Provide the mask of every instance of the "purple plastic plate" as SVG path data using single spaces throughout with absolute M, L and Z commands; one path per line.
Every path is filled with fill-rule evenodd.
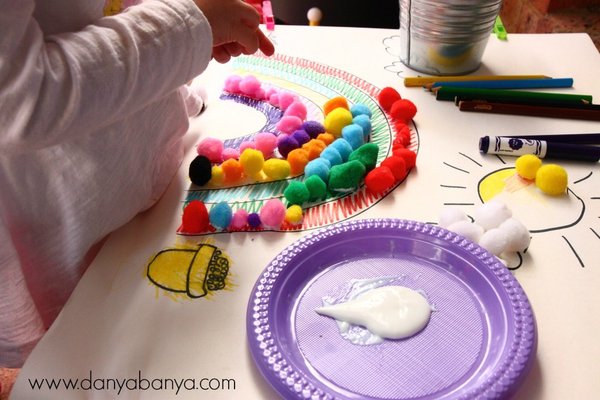
M 471 241 L 437 226 L 397 219 L 350 220 L 307 235 L 282 251 L 264 270 L 251 293 L 247 315 L 247 331 L 250 351 L 261 373 L 282 397 L 306 399 L 439 399 L 508 398 L 517 390 L 533 362 L 537 343 L 535 319 L 529 302 L 521 286 L 499 260 Z M 385 340 L 380 344 L 366 346 L 353 344 L 341 337 L 335 320 L 318 314 L 313 310 L 322 305 L 322 300 L 353 280 L 397 276 L 400 284 L 423 292 L 434 307 L 428 325 L 413 337 L 399 340 Z

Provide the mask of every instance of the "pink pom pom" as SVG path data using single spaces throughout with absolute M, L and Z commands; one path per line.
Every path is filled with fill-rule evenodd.
M 279 107 L 284 111 L 294 102 L 295 98 L 295 97 L 292 93 L 283 91 L 279 93 Z
M 254 97 L 258 100 L 263 100 L 267 97 L 265 97 L 265 93 L 264 89 L 260 88 L 259 88 L 255 93 Z
M 264 204 L 259 213 L 260 219 L 264 227 L 269 228 L 279 228 L 282 224 L 285 218 L 286 209 L 282 201 L 278 199 L 270 199 Z
M 270 95 L 268 99 L 269 104 L 270 104 L 275 107 L 279 107 L 279 95 L 278 93 L 274 93 Z
M 300 101 L 296 100 L 287 107 L 284 113 L 285 116 L 295 116 L 299 117 L 302 121 L 306 120 L 307 114 L 307 109 L 305 105 Z
M 244 94 L 248 96 L 253 97 L 261 85 L 260 81 L 253 75 L 249 75 L 242 78 L 239 84 L 240 91 Z
M 270 86 L 265 89 L 265 99 L 270 99 L 270 98 L 272 95 L 277 93 L 277 89 L 273 87 Z
M 224 161 L 228 159 L 239 159 L 240 155 L 240 151 L 236 149 L 232 148 L 225 148 L 222 153 L 222 157 L 223 161 Z
M 225 80 L 224 89 L 226 91 L 232 93 L 239 93 L 240 89 L 239 90 L 239 85 L 242 78 L 240 76 L 236 75 L 231 75 Z
M 269 158 L 272 154 L 277 145 L 277 137 L 273 133 L 269 132 L 260 132 L 254 137 L 255 143 L 255 148 L 263 153 L 265 158 Z
M 239 149 L 240 154 L 244 152 L 243 151 L 249 148 L 251 149 L 255 149 L 255 143 L 251 141 L 245 141 L 240 144 Z
M 283 116 L 276 126 L 279 131 L 289 134 L 300 128 L 303 122 L 299 117 L 295 116 Z
M 243 209 L 239 209 L 233 214 L 230 226 L 233 229 L 240 229 L 244 228 L 247 224 L 248 220 L 248 212 Z
M 206 138 L 199 143 L 197 147 L 197 151 L 198 155 L 202 155 L 206 157 L 213 163 L 218 163 L 222 161 L 222 155 L 224 148 L 223 142 L 219 139 L 208 137 L 210 138 Z

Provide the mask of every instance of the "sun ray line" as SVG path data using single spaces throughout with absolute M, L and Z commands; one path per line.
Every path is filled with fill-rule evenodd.
M 507 164 L 506 163 L 503 158 L 500 157 L 500 155 L 495 155 L 498 160 L 503 164 Z
M 441 187 L 448 188 L 463 189 L 467 189 L 467 187 L 465 186 L 452 185 L 448 185 L 440 184 Z
M 576 184 L 588 179 L 589 178 L 592 176 L 593 172 L 594 171 L 590 171 L 590 173 L 586 176 L 574 182 L 574 184 Z
M 580 266 L 583 268 L 585 268 L 585 266 L 582 260 L 568 239 L 563 235 L 564 236 L 561 236 L 565 241 L 579 262 Z
M 443 203 L 444 205 L 449 206 L 472 206 L 476 204 L 472 203 L 468 203 L 450 202 L 446 202 L 448 203 Z
M 600 235 L 592 228 L 590 226 L 589 230 L 590 229 L 598 239 L 600 239 Z
M 460 155 L 468 159 L 480 167 L 483 167 L 483 165 L 467 155 L 461 152 L 459 152 Z
M 466 170 L 460 168 L 452 165 L 448 163 L 444 162 L 443 163 L 443 164 L 457 170 L 465 173 L 470 174 L 470 172 Z

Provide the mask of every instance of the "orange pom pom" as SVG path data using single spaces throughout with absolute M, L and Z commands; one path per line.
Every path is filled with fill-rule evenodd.
M 315 139 L 313 139 L 303 145 L 302 148 L 306 150 L 308 153 L 308 159 L 311 160 L 318 158 L 321 152 L 325 149 L 327 145 L 321 140 Z
M 224 176 L 224 183 L 235 183 L 241 180 L 244 171 L 242 165 L 238 160 L 234 159 L 228 159 L 221 164 L 221 168 L 223 172 Z
M 343 96 L 340 96 L 332 98 L 325 103 L 323 107 L 324 111 L 324 115 L 326 115 L 336 108 L 341 107 L 349 110 L 349 106 L 347 102 L 346 98 L 342 97 Z
M 298 148 L 293 150 L 288 154 L 287 159 L 290 165 L 291 173 L 293 175 L 298 175 L 303 173 L 306 165 L 309 161 L 309 155 L 307 150 L 300 148 Z
M 329 133 L 322 133 L 317 136 L 317 140 L 319 140 L 323 142 L 327 146 L 331 144 L 336 138 L 333 134 Z
M 401 99 L 401 97 L 397 90 L 391 87 L 384 87 L 381 91 L 378 96 L 378 100 L 380 105 L 386 112 L 390 112 L 391 109 L 394 102 Z

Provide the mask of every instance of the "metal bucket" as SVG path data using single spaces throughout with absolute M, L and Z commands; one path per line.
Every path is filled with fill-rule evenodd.
M 434 75 L 458 75 L 470 73 L 479 68 L 483 54 L 492 31 L 497 16 L 501 8 L 502 0 L 447 0 L 443 1 L 425 0 L 399 0 L 400 6 L 400 31 L 401 47 L 400 56 L 403 63 L 414 70 Z

